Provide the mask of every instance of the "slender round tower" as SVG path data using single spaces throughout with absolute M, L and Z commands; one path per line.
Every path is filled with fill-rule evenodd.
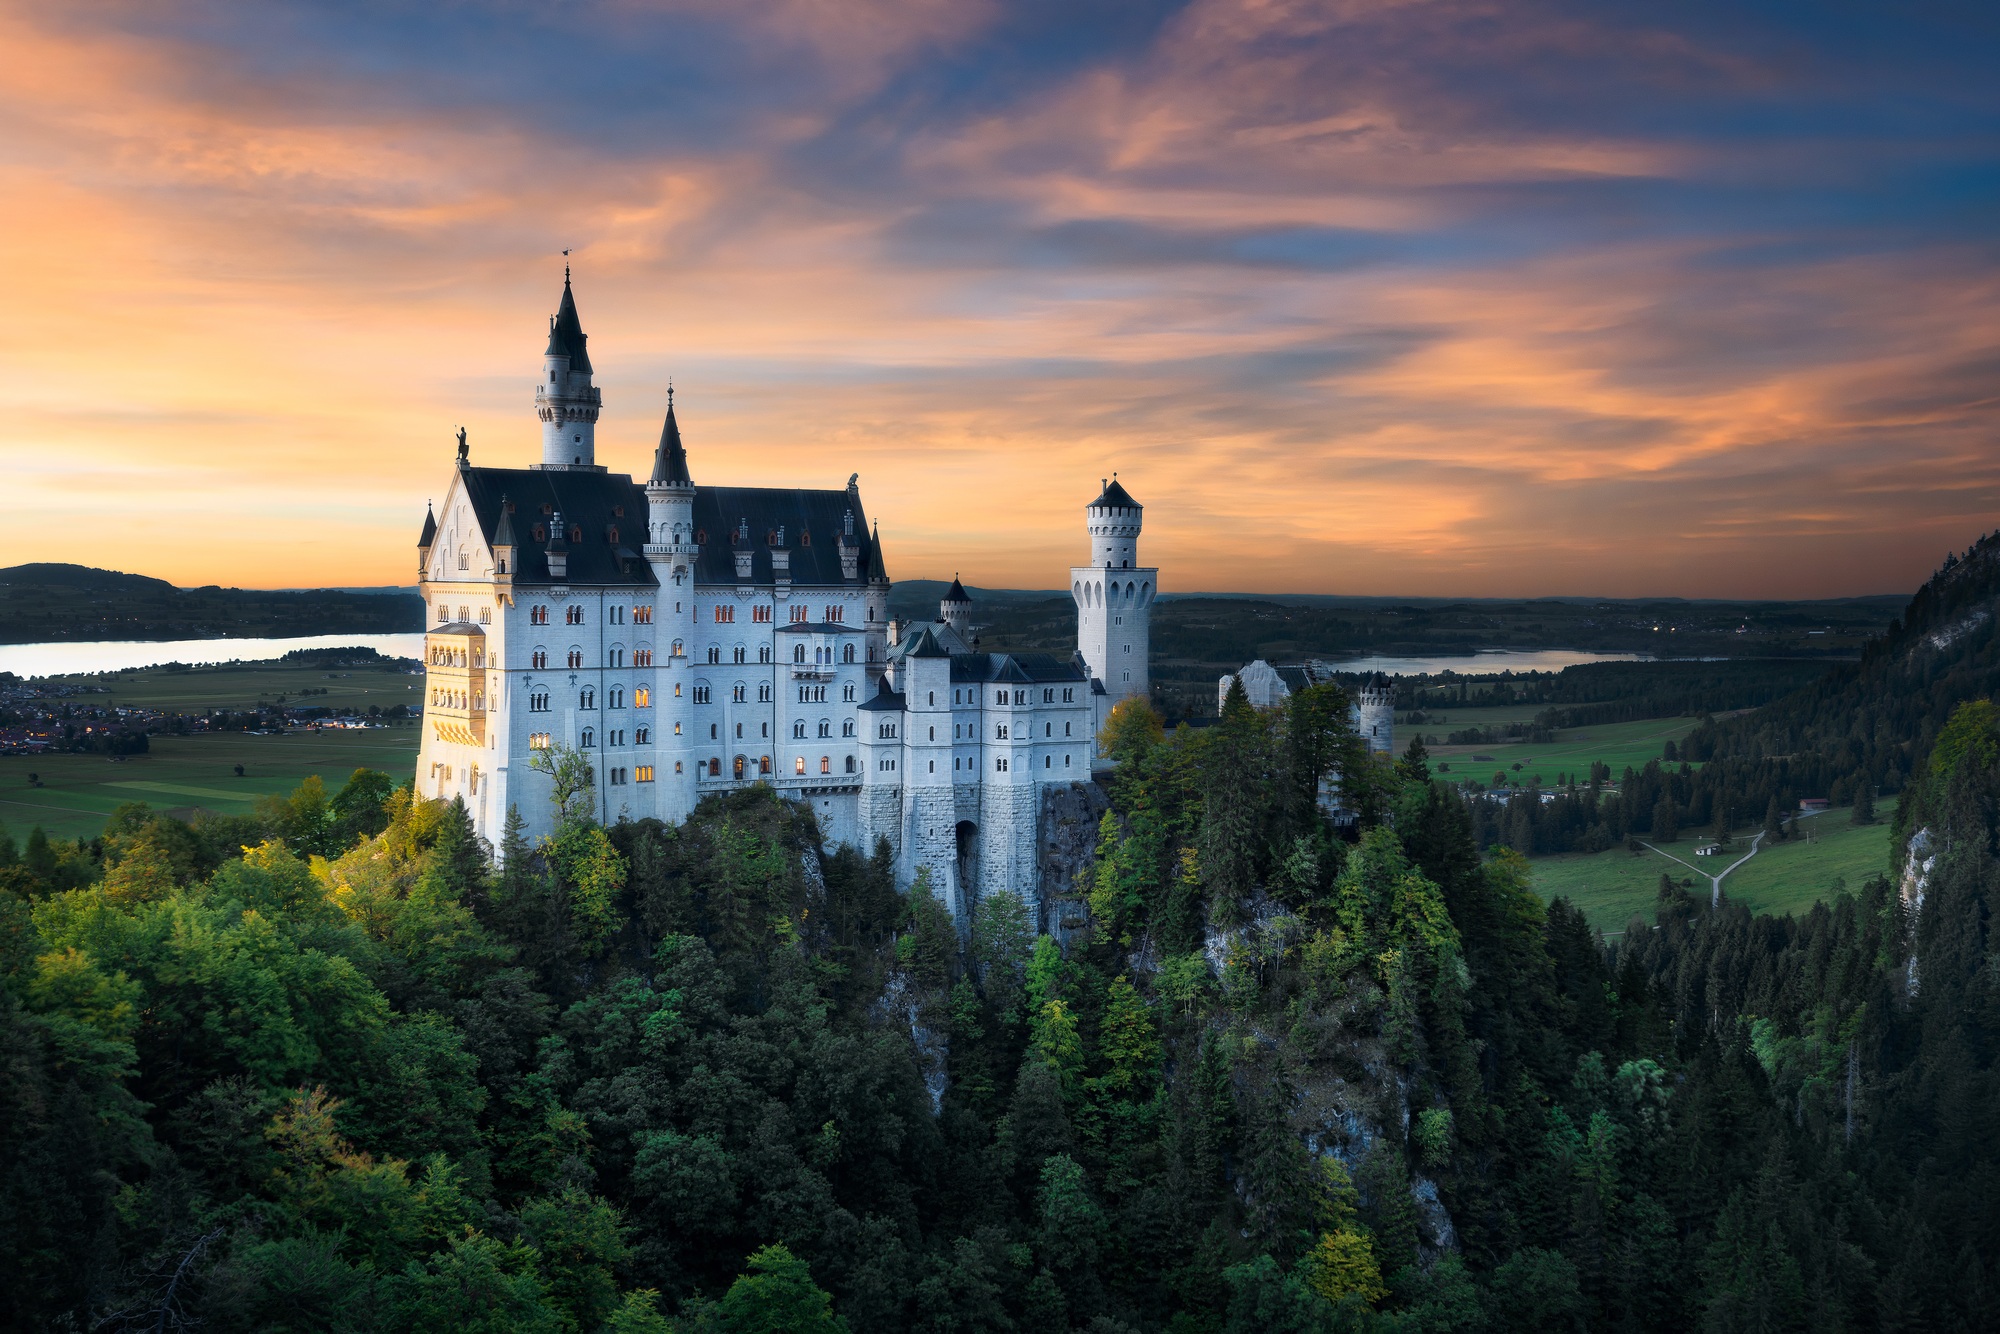
M 940 602 L 940 618 L 963 639 L 970 643 L 970 617 L 973 604 L 956 574 L 953 583 Z
M 1149 610 L 1158 592 L 1158 569 L 1140 566 L 1137 545 L 1143 519 L 1143 508 L 1114 477 L 1103 481 L 1100 495 L 1085 508 L 1091 545 L 1091 564 L 1072 568 L 1072 595 L 1078 610 L 1078 650 L 1089 672 L 1101 685 L 1104 711 L 1124 697 L 1149 694 Z
M 592 383 L 592 369 L 566 266 L 564 288 L 558 312 L 551 320 L 549 340 L 544 357 L 543 377 L 536 390 L 536 409 L 543 426 L 543 469 L 594 469 L 594 431 L 601 409 L 601 393 Z
M 1354 723 L 1357 733 L 1373 753 L 1393 754 L 1393 726 L 1394 688 L 1385 676 L 1377 673 L 1363 683 L 1355 694 Z

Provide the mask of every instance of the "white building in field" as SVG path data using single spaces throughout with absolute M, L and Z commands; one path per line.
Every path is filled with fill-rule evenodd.
M 534 398 L 542 427 L 542 460 L 523 468 L 473 467 L 463 440 L 442 506 L 426 517 L 418 548 L 420 588 L 429 608 L 428 691 L 416 784 L 424 796 L 463 797 L 480 834 L 498 847 L 509 809 L 519 810 L 531 838 L 551 828 L 550 780 L 529 766 L 536 751 L 569 745 L 591 758 L 599 818 L 683 820 L 704 795 L 764 782 L 814 808 L 826 839 L 869 851 L 886 838 L 906 886 L 926 871 L 934 891 L 961 916 L 983 890 L 1012 889 L 1034 899 L 1038 825 L 1045 790 L 1090 778 L 1097 729 L 1116 700 L 1147 691 L 1148 617 L 1158 590 L 1157 569 L 1138 564 L 1142 508 L 1113 478 L 1087 508 L 1091 562 L 1070 570 L 1080 638 L 1073 656 L 977 653 L 970 631 L 971 601 L 955 581 L 935 621 L 901 627 L 888 619 L 889 579 L 857 485 L 821 490 L 696 485 L 671 401 L 645 483 L 597 463 L 594 434 L 601 403 L 567 274 Z

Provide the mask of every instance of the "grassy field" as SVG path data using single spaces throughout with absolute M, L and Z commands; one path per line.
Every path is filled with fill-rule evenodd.
M 229 664 L 177 670 L 149 668 L 87 676 L 50 678 L 50 684 L 108 687 L 112 704 L 180 712 L 199 712 L 206 709 L 246 710 L 260 702 L 271 703 L 282 697 L 297 705 L 364 712 L 374 704 L 386 710 L 398 704 L 413 705 L 421 699 L 424 677 L 403 671 L 366 667 L 326 669 L 276 666 L 269 664 Z
M 1837 883 L 1855 891 L 1872 876 L 1890 871 L 1890 808 L 1885 802 L 1876 825 L 1853 828 L 1844 809 L 1812 818 L 1816 842 L 1795 838 L 1767 846 L 1722 881 L 1724 894 L 1761 914 L 1799 913 L 1834 893 Z M 1689 892 L 1706 897 L 1711 883 L 1678 862 L 1648 850 L 1637 857 L 1620 847 L 1599 854 L 1568 854 L 1534 859 L 1535 888 L 1546 899 L 1565 896 L 1583 910 L 1591 925 L 1607 932 L 1621 931 L 1634 913 L 1650 921 L 1661 873 L 1693 882 Z M 1674 856 L 1701 866 L 1692 855 L 1697 839 L 1685 838 L 1663 847 Z M 1718 871 L 1742 855 L 1715 858 Z M 1739 839 L 1739 848 L 1747 849 L 1748 838 Z
M 308 775 L 319 774 L 335 790 L 357 766 L 384 770 L 400 781 L 408 777 L 415 764 L 419 732 L 415 726 L 261 736 L 239 733 L 152 737 L 150 754 L 115 760 L 99 755 L 0 756 L 0 821 L 18 840 L 38 824 L 52 837 L 87 837 L 99 833 L 107 816 L 121 804 L 136 801 L 184 814 L 198 807 L 229 814 L 247 811 L 258 796 L 288 792 Z M 30 772 L 40 775 L 40 787 L 27 784 Z M 237 763 L 245 767 L 244 777 L 234 775 Z
M 1559 732 L 1553 743 L 1514 743 L 1473 746 L 1440 746 L 1430 749 L 1432 767 L 1450 777 L 1471 778 L 1490 785 L 1495 771 L 1506 770 L 1510 783 L 1524 784 L 1538 774 L 1544 787 L 1553 785 L 1558 774 L 1574 774 L 1586 778 L 1592 761 L 1608 763 L 1615 778 L 1627 767 L 1642 769 L 1647 761 L 1658 759 L 1667 740 L 1679 741 L 1697 726 L 1696 718 L 1686 717 L 1601 725 Z M 1429 734 L 1434 730 L 1427 725 L 1419 729 L 1400 728 L 1399 736 L 1414 730 Z M 1511 767 L 1517 760 L 1525 766 L 1517 775 Z M 1491 757 L 1477 762 L 1471 758 L 1476 755 Z

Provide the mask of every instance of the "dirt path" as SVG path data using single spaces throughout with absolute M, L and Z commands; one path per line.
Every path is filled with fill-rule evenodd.
M 1695 873 L 1711 880 L 1712 890 L 1711 909 L 1719 906 L 1722 880 L 1756 855 L 1765 834 L 1761 831 L 1754 836 L 1749 852 L 1718 873 L 1710 873 L 1666 852 L 1642 840 L 1640 845 L 1689 869 Z

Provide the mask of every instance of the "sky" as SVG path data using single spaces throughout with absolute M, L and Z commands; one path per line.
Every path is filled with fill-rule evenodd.
M 644 476 L 672 382 L 696 483 L 838 487 L 855 471 L 894 575 L 1052 589 L 1086 553 L 1082 509 L 1113 470 L 1146 508 L 1142 552 L 1167 589 L 1451 596 L 1815 597 L 1905 591 L 1995 523 L 2000 491 L 2000 5 L 1584 0 L 1192 0 L 691 0 L 687 3 L 0 3 L 0 260 L 11 297 L 0 340 L 12 409 L 0 417 L 0 565 L 51 559 L 240 587 L 411 584 L 425 501 L 443 498 L 461 424 L 476 462 L 520 467 L 540 457 L 532 394 L 567 249 L 603 401 L 598 461 Z

